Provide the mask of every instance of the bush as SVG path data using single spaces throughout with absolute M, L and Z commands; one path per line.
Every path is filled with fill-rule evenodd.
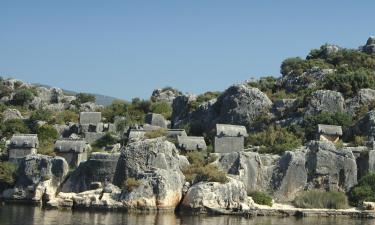
M 202 181 L 209 182 L 217 182 L 224 183 L 228 182 L 228 179 L 225 172 L 219 170 L 217 166 L 210 164 L 206 164 L 215 160 L 215 158 L 214 157 L 210 157 L 206 160 L 205 154 L 201 152 L 190 152 L 186 155 L 190 164 L 188 167 L 183 170 L 184 176 L 185 174 L 185 179 L 192 184 L 197 183 Z
M 3 136 L 9 138 L 14 134 L 19 134 L 17 133 L 25 134 L 30 133 L 30 131 L 28 127 L 23 120 L 17 119 L 10 119 L 12 120 L 8 120 L 1 124 L 0 123 L 0 128 Z
M 54 119 L 56 124 L 65 124 L 69 122 L 78 122 L 78 118 L 79 119 L 78 113 L 68 110 L 63 110 L 65 111 L 60 112 L 56 115 Z
M 123 189 L 127 191 L 126 192 L 130 193 L 131 192 L 135 189 L 140 186 L 140 182 L 137 179 L 133 178 L 128 178 L 124 181 L 123 185 Z
M 349 207 L 348 202 L 347 195 L 346 197 L 345 193 L 334 191 L 327 192 L 319 191 L 306 191 L 297 196 L 293 202 L 296 207 L 303 208 L 318 208 L 339 209 L 345 209 Z
M 197 96 L 196 102 L 199 104 L 201 104 L 201 103 L 209 101 L 218 97 L 221 93 L 222 92 L 214 92 L 208 91 L 210 92 L 204 92 L 206 93 Z
M 106 133 L 103 137 L 96 141 L 95 142 L 92 147 L 101 148 L 118 143 L 119 141 L 119 139 L 111 134 L 112 133 Z
M 146 131 L 145 134 L 145 138 L 150 139 L 161 137 L 163 137 L 167 135 L 167 130 L 162 128 L 163 129 L 154 130 L 150 131 Z
M 172 114 L 172 109 L 171 105 L 166 102 L 154 102 L 156 103 L 152 103 L 151 108 L 150 107 L 151 112 L 163 115 L 165 119 L 170 119 L 170 118 Z
M 314 116 L 305 116 L 304 121 L 305 132 L 306 138 L 307 140 L 311 140 L 315 138 L 315 132 L 316 134 L 318 124 L 325 124 L 342 126 L 344 131 L 345 130 L 352 124 L 352 117 L 348 114 L 339 112 L 335 113 L 333 113 L 323 112 L 319 114 Z
M 318 59 L 304 60 L 299 57 L 294 57 L 296 58 L 289 58 L 283 61 L 281 66 L 281 70 L 280 71 L 283 76 L 289 75 L 294 76 L 299 76 L 301 75 L 308 70 L 314 68 L 314 67 L 318 67 L 322 69 L 328 68 L 332 68 L 333 66 L 322 59 Z
M 40 121 L 44 121 L 49 122 L 52 120 L 53 113 L 49 110 L 40 109 L 33 112 L 32 113 L 29 120 L 32 122 Z
M 369 201 L 374 202 L 375 200 L 375 173 L 370 173 L 361 178 L 356 186 L 350 191 L 349 196 L 350 202 L 354 205 L 359 205 L 364 201 Z
M 111 105 L 108 106 L 103 109 L 102 112 L 103 117 L 107 119 L 110 122 L 114 122 L 115 115 L 116 116 L 121 116 L 126 117 L 128 116 L 128 112 L 130 105 L 128 102 L 120 100 L 114 100 Z
M 326 89 L 335 90 L 340 92 L 346 97 L 350 97 L 356 94 L 361 89 L 366 88 L 370 88 L 375 89 L 375 78 L 373 72 L 370 72 L 362 70 L 355 70 L 357 71 L 344 74 L 336 74 L 338 73 L 331 74 L 325 77 L 323 81 L 323 87 Z
M 90 102 L 94 102 L 96 101 L 96 97 L 94 95 L 85 93 L 78 93 L 76 96 L 76 100 L 78 104 L 80 104 Z
M 260 152 L 263 153 L 281 154 L 286 151 L 290 151 L 296 148 L 301 145 L 301 140 L 297 136 L 290 132 L 286 128 L 282 128 L 278 126 L 270 126 L 264 131 L 260 132 L 249 135 L 246 139 L 246 145 L 250 144 L 256 146 L 261 146 Z
M 23 88 L 16 91 L 14 96 L 12 100 L 12 104 L 16 105 L 20 105 L 21 106 L 26 105 L 26 104 L 31 102 L 34 98 L 35 97 L 35 93 L 31 90 L 29 89 Z
M 16 165 L 10 162 L 6 162 L 0 161 L 0 190 L 7 187 L 12 186 L 13 186 L 15 181 L 15 177 L 16 169 L 17 169 Z
M 187 168 L 183 170 L 184 176 L 185 174 L 185 179 L 192 184 L 194 184 L 200 182 L 213 182 L 226 183 L 229 181 L 226 175 L 224 172 L 219 170 L 217 166 L 211 164 L 205 165 L 193 165 L 195 164 L 191 165 Z
M 253 192 L 248 193 L 248 196 L 252 197 L 252 198 L 256 204 L 263 205 L 267 205 L 271 207 L 272 207 L 273 204 L 272 199 L 270 196 L 263 192 L 257 191 Z
M 46 124 L 45 125 L 38 127 L 36 127 L 36 133 L 37 133 L 40 145 L 38 149 L 38 153 L 41 154 L 53 156 L 55 155 L 54 150 L 54 142 L 58 139 L 59 135 L 57 131 L 53 126 Z

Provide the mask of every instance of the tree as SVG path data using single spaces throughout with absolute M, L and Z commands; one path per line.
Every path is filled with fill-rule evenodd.
M 35 95 L 30 89 L 23 88 L 16 91 L 14 96 L 12 100 L 12 102 L 14 105 L 18 105 L 23 106 L 28 103 L 29 103 L 34 99 Z

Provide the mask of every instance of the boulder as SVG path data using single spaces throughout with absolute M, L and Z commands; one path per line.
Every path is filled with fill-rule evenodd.
M 341 93 L 339 92 L 328 90 L 319 90 L 313 93 L 312 94 L 311 99 L 308 105 L 306 113 L 308 115 L 316 115 L 323 112 L 344 112 L 344 99 Z
M 360 108 L 375 102 L 375 90 L 371 89 L 362 89 L 358 91 L 358 92 L 355 97 L 346 100 L 345 103 L 346 107 L 346 111 L 351 115 L 354 116 Z
M 369 37 L 365 45 L 359 48 L 364 52 L 370 54 L 371 54 L 375 53 L 375 38 L 374 36 L 370 36 L 372 37 Z
M 13 200 L 26 200 L 39 203 L 43 200 L 50 200 L 54 197 L 59 186 L 64 180 L 69 170 L 68 164 L 63 157 L 53 157 L 36 154 L 29 155 L 22 159 L 19 165 L 15 188 L 4 191 L 3 196 L 5 198 Z
M 145 123 L 149 124 L 153 126 L 157 126 L 161 128 L 167 128 L 168 124 L 166 119 L 162 116 L 164 115 L 153 113 L 148 113 L 145 117 Z
M 245 186 L 242 182 L 235 179 L 229 178 L 229 182 L 223 184 L 216 182 L 201 182 L 194 185 L 190 187 L 183 199 L 181 206 L 182 209 L 189 211 L 205 213 L 225 213 L 246 211 L 253 207 L 253 201 L 247 195 Z
M 173 100 L 172 107 L 172 114 L 171 118 L 172 124 L 174 127 L 178 127 L 181 124 L 187 119 L 190 112 L 189 105 L 196 100 L 196 96 L 194 95 L 180 95 L 182 96 L 178 96 Z
M 61 192 L 73 192 L 77 193 L 86 191 L 91 189 L 94 183 L 98 182 L 103 184 L 107 182 L 112 183 L 115 173 L 117 164 L 120 154 L 118 153 L 111 154 L 109 153 L 92 153 L 89 159 L 85 162 L 80 163 L 77 169 L 72 172 L 69 177 L 64 183 L 61 188 Z
M 185 180 L 180 168 L 180 164 L 181 160 L 175 145 L 162 138 L 157 138 L 131 143 L 121 150 L 121 154 L 118 162 L 114 179 L 114 184 L 121 187 L 124 185 L 129 178 L 134 178 L 140 183 L 130 192 L 125 191 L 122 196 L 122 199 L 127 208 L 149 210 L 174 210 L 182 198 L 182 190 Z
M 2 116 L 4 122 L 8 120 L 19 119 L 23 120 L 24 118 L 20 112 L 16 109 L 7 108 L 7 109 L 3 111 Z
M 259 89 L 250 87 L 244 84 L 240 84 L 238 85 L 234 85 L 230 87 L 220 96 L 215 104 L 216 109 L 219 111 L 219 115 L 218 122 L 222 123 L 247 126 L 248 128 L 261 116 L 268 113 L 270 108 L 272 107 L 272 103 L 270 99 L 262 92 Z
M 374 140 L 375 134 L 375 110 L 372 110 L 367 113 L 348 130 L 345 135 L 347 137 L 352 137 L 356 135 L 359 136 L 364 136 L 369 138 L 370 140 Z
M 158 89 L 154 90 L 151 96 L 151 100 L 154 102 L 166 102 L 170 104 L 172 104 L 174 99 L 178 96 L 180 96 L 182 93 L 176 89 L 172 88 L 161 88 L 163 89 Z
M 263 161 L 260 154 L 253 152 L 232 152 L 234 153 L 229 153 L 215 154 L 218 156 L 215 163 L 218 167 L 220 169 L 233 176 L 237 179 L 243 182 L 245 186 L 248 193 L 255 191 L 267 190 L 271 178 L 271 174 L 269 169 L 270 165 L 264 164 L 265 159 L 265 155 L 263 155 Z M 270 166 L 273 167 L 273 165 Z

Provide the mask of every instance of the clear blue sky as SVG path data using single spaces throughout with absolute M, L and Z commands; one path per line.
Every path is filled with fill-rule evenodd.
M 223 1 L 219 0 L 161 1 L 156 0 L 116 1 L 48 0 L 44 1 L 32 0 L 0 0 L 0 75 L 16 77 L 31 82 L 38 82 L 77 91 L 99 93 L 127 99 L 137 96 L 148 98 L 155 87 L 173 86 L 185 92 L 200 93 L 210 90 L 223 90 L 231 84 L 253 77 L 268 75 L 279 76 L 279 65 L 284 58 L 295 56 L 305 56 L 310 49 L 316 48 L 325 43 L 334 43 L 345 47 L 356 48 L 364 43 L 370 35 L 375 34 L 375 0 L 354 1 L 336 0 L 295 0 Z

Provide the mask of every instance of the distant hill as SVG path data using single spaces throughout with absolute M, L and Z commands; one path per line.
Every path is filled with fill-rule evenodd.
M 101 105 L 106 106 L 110 105 L 113 101 L 119 99 L 114 97 L 99 94 L 93 93 L 87 93 L 93 95 L 94 95 L 96 99 L 96 104 L 97 104 Z M 79 93 L 74 91 L 63 89 L 62 90 L 67 94 L 75 95 Z M 47 85 L 36 83 L 34 83 L 33 85 L 43 87 L 50 88 L 53 86 Z

